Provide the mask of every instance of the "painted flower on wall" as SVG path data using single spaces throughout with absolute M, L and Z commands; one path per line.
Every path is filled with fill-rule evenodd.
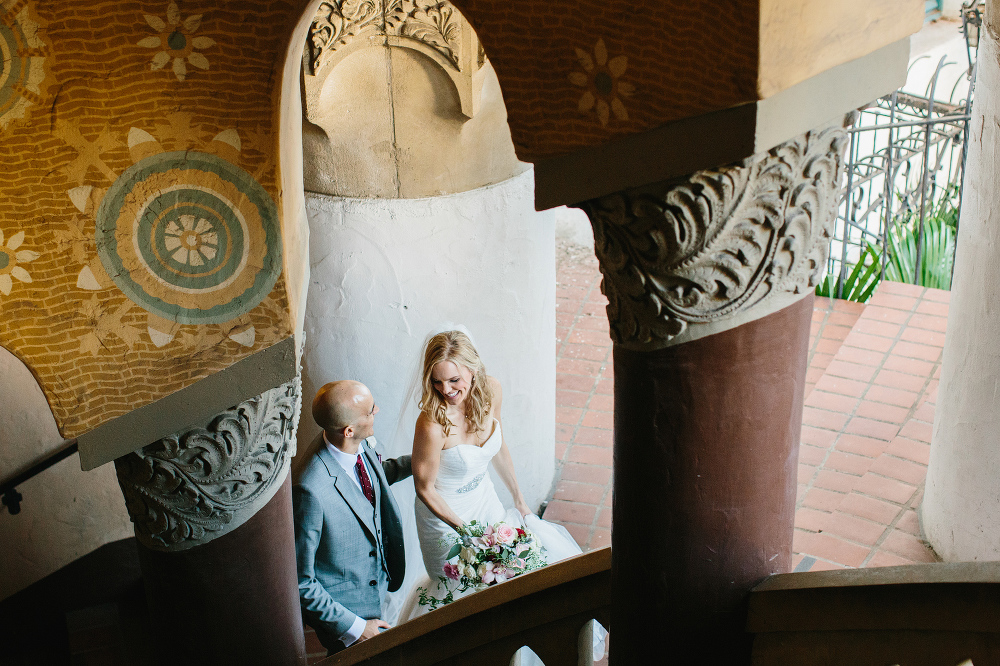
M 215 41 L 208 37 L 194 35 L 200 27 L 202 14 L 192 15 L 182 20 L 177 3 L 172 1 L 168 3 L 165 21 L 157 16 L 146 14 L 145 19 L 149 26 L 159 34 L 155 36 L 147 37 L 137 42 L 138 46 L 157 50 L 152 59 L 151 70 L 160 70 L 172 61 L 172 70 L 179 81 L 184 81 L 187 75 L 187 64 L 203 70 L 209 70 L 209 61 L 200 51 L 215 45 Z
M 595 109 L 602 126 L 607 126 L 612 114 L 621 122 L 629 119 L 627 110 L 621 98 L 631 96 L 635 90 L 634 85 L 620 80 L 627 68 L 627 56 L 621 55 L 609 59 L 606 44 L 599 38 L 591 54 L 579 48 L 575 49 L 578 61 L 584 72 L 576 71 L 569 74 L 569 80 L 573 85 L 586 89 L 578 102 L 578 110 L 585 114 Z
M 7 295 L 11 293 L 14 284 L 13 279 L 26 283 L 32 282 L 32 278 L 28 272 L 21 264 L 29 263 L 40 256 L 37 252 L 26 250 L 17 250 L 23 243 L 25 234 L 22 230 L 11 236 L 4 246 L 4 234 L 0 229 L 0 294 Z

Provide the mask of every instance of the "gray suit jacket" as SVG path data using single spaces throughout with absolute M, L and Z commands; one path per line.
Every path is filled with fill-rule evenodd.
M 320 433 L 317 452 L 293 488 L 295 540 L 299 592 L 304 621 L 315 629 L 322 645 L 335 651 L 343 646 L 338 639 L 351 628 L 356 616 L 367 619 L 380 618 L 383 601 L 387 591 L 395 591 L 400 587 L 405 573 L 405 557 L 401 522 L 398 507 L 389 488 L 390 484 L 410 476 L 410 455 L 381 462 L 366 439 L 360 449 L 375 474 L 371 479 L 376 497 L 375 511 L 360 489 L 328 451 Z

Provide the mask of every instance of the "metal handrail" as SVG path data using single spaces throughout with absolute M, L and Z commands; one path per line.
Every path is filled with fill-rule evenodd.
M 890 235 L 903 224 L 912 223 L 916 237 L 916 270 L 912 278 L 919 281 L 923 250 L 922 243 L 927 217 L 945 201 L 960 201 L 974 78 L 961 79 L 969 82 L 969 93 L 958 100 L 958 82 L 947 100 L 937 99 L 941 71 L 951 64 L 944 57 L 938 62 L 924 96 L 897 91 L 860 109 L 853 127 L 848 128 L 850 140 L 846 158 L 846 182 L 839 206 L 827 267 L 830 296 L 848 297 L 845 288 L 846 277 L 858 261 L 865 261 L 866 246 L 873 245 L 881 256 L 875 260 L 880 264 L 876 279 L 884 280 L 889 259 L 888 246 Z
M 0 483 L 0 501 L 8 510 L 11 515 L 20 514 L 20 505 L 23 499 L 21 493 L 17 491 L 17 487 L 66 458 L 78 452 L 78 445 L 76 440 L 72 440 L 68 445 L 62 448 L 6 481 Z
M 915 121 L 910 121 L 895 123 L 884 125 L 869 125 L 862 127 L 853 127 L 846 130 L 849 132 L 861 132 L 882 129 L 889 129 L 914 126 L 929 125 L 954 121 L 956 122 L 963 121 L 968 121 L 972 116 L 968 114 L 956 115 L 942 116 L 937 118 Z

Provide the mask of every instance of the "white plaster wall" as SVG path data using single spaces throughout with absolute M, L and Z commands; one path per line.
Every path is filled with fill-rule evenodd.
M 588 216 L 580 209 L 561 206 L 552 210 L 555 221 L 555 234 L 557 239 L 594 250 L 594 240 L 593 229 Z
M 945 561 L 1000 560 L 1000 350 L 1000 214 L 997 204 L 997 184 L 1000 177 L 1000 77 L 998 42 L 984 29 L 979 56 L 980 66 L 970 128 L 969 152 L 958 243 L 932 445 L 922 509 L 923 530 L 936 551 Z M 996 18 L 997 0 L 992 0 L 987 12 Z
M 533 172 L 529 171 L 502 183 L 455 195 L 413 200 L 346 199 L 306 193 L 306 206 L 310 224 L 310 281 L 305 324 L 306 344 L 303 359 L 303 416 L 299 430 L 300 451 L 320 431 L 308 414 L 312 395 L 326 382 L 344 378 L 358 379 L 370 387 L 380 409 L 374 431 L 388 457 L 411 452 L 413 421 L 402 423 L 399 435 L 393 439 L 400 410 L 426 334 L 445 321 L 464 323 L 471 331 L 489 374 L 499 379 L 504 390 L 503 419 L 505 441 L 511 449 L 520 485 L 529 504 L 536 509 L 550 490 L 554 473 L 555 391 L 555 311 L 554 214 L 533 210 Z M 403 590 L 423 571 L 413 517 L 414 488 L 410 479 L 392 487 L 407 524 L 408 574 Z M 504 502 L 511 503 L 501 482 L 494 478 Z
M 6 598 L 106 543 L 134 535 L 112 465 L 108 464 L 90 472 L 81 471 L 78 456 L 73 455 L 17 488 L 24 497 L 19 515 L 10 515 L 5 508 L 0 513 L 0 599 Z M 65 445 L 39 386 L 25 365 L 7 350 L 0 348 L 0 459 L 0 479 L 7 479 Z

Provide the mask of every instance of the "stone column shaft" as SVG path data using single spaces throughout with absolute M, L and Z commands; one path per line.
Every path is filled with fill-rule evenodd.
M 644 663 L 650 654 L 666 652 L 684 663 L 749 663 L 750 641 L 744 630 L 747 591 L 769 574 L 789 571 L 795 506 L 798 446 L 814 286 L 823 273 L 839 196 L 848 117 L 739 163 L 581 203 L 592 221 L 615 351 L 615 399 L 613 577 L 611 663 L 618 665 Z
M 204 426 L 181 431 L 116 460 L 117 473 L 136 532 L 153 633 L 162 663 L 304 665 L 305 647 L 297 583 L 289 467 L 300 408 L 299 381 L 295 380 L 222 412 Z
M 790 571 L 796 494 L 796 478 L 805 370 L 813 299 L 808 297 L 779 312 L 722 333 L 650 353 L 615 348 L 615 403 L 612 658 L 615 664 L 640 663 L 658 644 L 685 663 L 748 663 L 750 640 L 744 632 L 746 592 L 770 574 Z
M 163 664 L 305 665 L 305 648 L 297 581 L 292 520 L 291 479 L 287 477 L 268 504 L 237 529 L 198 547 L 176 552 L 165 552 L 139 546 L 140 561 L 156 639 Z

